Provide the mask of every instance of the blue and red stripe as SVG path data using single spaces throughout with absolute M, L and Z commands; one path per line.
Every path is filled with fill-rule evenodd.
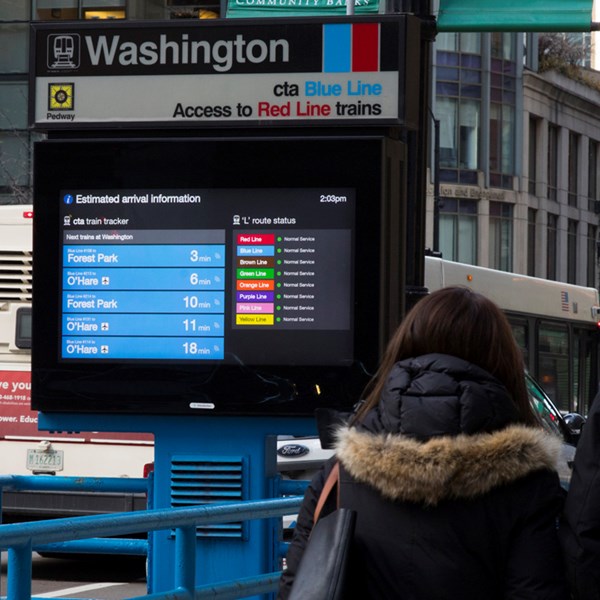
M 327 24 L 323 26 L 323 72 L 330 73 L 353 72 L 377 72 L 380 68 L 380 32 L 378 23 L 358 23 L 354 24 Z

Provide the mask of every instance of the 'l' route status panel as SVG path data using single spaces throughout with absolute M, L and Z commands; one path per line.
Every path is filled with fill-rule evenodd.
M 355 201 L 352 189 L 153 190 L 66 190 L 61 193 L 62 260 L 60 357 L 64 361 L 108 360 L 113 361 L 207 361 L 234 364 L 340 364 L 353 355 L 353 249 Z

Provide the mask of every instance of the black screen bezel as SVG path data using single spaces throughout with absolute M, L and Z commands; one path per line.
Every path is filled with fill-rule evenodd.
M 379 335 L 381 252 L 380 248 L 383 144 L 382 137 L 359 137 L 281 139 L 265 138 L 220 139 L 56 140 L 37 142 L 35 149 L 34 189 L 34 230 L 32 388 L 32 408 L 48 412 L 97 413 L 249 415 L 309 416 L 319 407 L 347 409 L 360 398 L 360 392 L 376 368 L 380 344 Z M 60 307 L 59 303 L 60 191 L 66 189 L 99 189 L 172 188 L 353 188 L 356 193 L 354 301 L 354 362 L 346 366 L 195 365 L 189 362 L 64 364 L 59 358 Z M 215 404 L 209 412 L 190 408 L 190 404 Z

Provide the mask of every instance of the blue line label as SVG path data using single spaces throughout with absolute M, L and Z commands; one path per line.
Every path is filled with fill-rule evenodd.
M 166 291 L 150 292 L 63 292 L 63 313 L 70 313 L 202 313 L 224 313 L 225 309 L 224 298 L 224 292 L 170 292 Z
M 62 358 L 69 359 L 93 358 L 98 359 L 178 359 L 201 360 L 220 360 L 224 359 L 223 338 L 195 338 L 135 337 L 97 338 L 93 337 L 77 338 L 63 338 L 62 349 Z
M 84 290 L 193 290 L 197 289 L 210 290 L 225 290 L 225 268 L 104 268 L 91 268 L 87 269 L 63 269 L 63 289 Z
M 205 337 L 214 336 L 218 337 L 224 335 L 224 316 L 220 314 L 207 315 L 171 314 L 97 314 L 76 315 L 64 314 L 62 324 L 62 332 L 64 336 L 172 336 L 192 336 L 201 335 Z
M 119 245 L 84 246 L 77 245 L 65 246 L 63 250 L 63 266 L 84 268 L 93 266 L 112 267 L 149 267 L 200 266 L 225 267 L 225 246 L 220 244 L 199 244 L 197 245 Z

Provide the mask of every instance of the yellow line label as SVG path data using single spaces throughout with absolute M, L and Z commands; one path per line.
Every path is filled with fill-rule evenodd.
M 236 325 L 274 325 L 274 315 L 252 315 L 236 314 Z

